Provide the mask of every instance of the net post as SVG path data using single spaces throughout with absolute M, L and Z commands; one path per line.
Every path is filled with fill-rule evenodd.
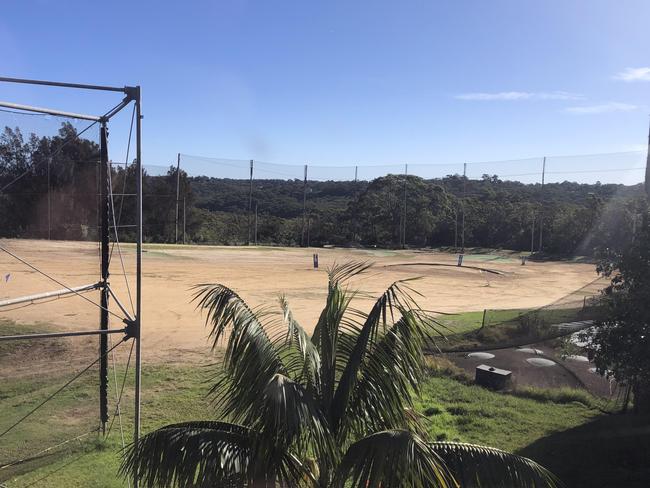
M 645 189 L 646 196 L 650 201 L 650 127 L 649 125 L 648 139 L 648 143 L 646 160 L 645 177 L 644 185 Z
M 402 249 L 406 249 L 406 207 L 407 185 L 408 181 L 409 165 L 405 163 L 404 168 L 404 208 L 402 214 Z
M 142 223 L 142 209 L 143 205 L 142 190 L 143 179 L 142 170 L 141 147 L 141 123 L 142 119 L 141 108 L 141 91 L 139 85 L 135 89 L 136 125 L 136 184 L 137 202 L 136 206 L 137 222 L 136 263 L 136 301 L 135 334 L 135 363 L 134 367 L 135 371 L 134 406 L 134 444 L 136 451 L 140 436 L 141 408 L 141 324 L 142 296 L 141 292 L 142 288 L 142 242 L 143 238 Z M 136 462 L 136 467 L 133 474 L 133 487 L 138 488 L 139 484 Z
M 252 158 L 250 161 L 249 192 L 248 209 L 248 220 L 247 224 L 248 229 L 247 240 L 247 245 L 251 245 L 251 217 L 252 207 L 253 185 L 254 161 Z
M 465 215 L 466 197 L 467 177 L 466 175 L 467 163 L 463 163 L 463 187 L 461 211 L 462 211 L 461 230 L 461 253 L 464 253 L 465 249 Z
M 301 240 L 301 247 L 305 247 L 305 237 L 307 221 L 306 220 L 306 209 L 307 187 L 308 170 L 308 166 L 306 163 L 304 166 L 304 173 L 303 196 L 303 212 Z
M 179 215 L 179 207 L 180 185 L 180 162 L 181 156 L 179 152 L 177 155 L 177 161 L 176 190 L 176 194 L 175 217 L 175 238 L 174 240 L 175 244 L 178 244 L 178 237 Z
M 101 263 L 100 272 L 101 276 L 100 299 L 100 330 L 105 331 L 109 329 L 109 316 L 108 309 L 109 291 L 108 287 L 109 269 L 109 209 L 110 205 L 109 176 L 110 167 L 108 162 L 107 125 L 104 119 L 100 127 L 100 227 Z M 100 410 L 100 423 L 103 434 L 108 420 L 108 336 L 102 333 L 99 339 L 100 358 L 99 371 L 100 388 L 99 392 Z
M 544 155 L 542 163 L 541 183 L 540 200 L 539 228 L 539 240 L 538 251 L 541 252 L 543 247 L 543 227 L 544 205 L 544 200 L 543 202 L 544 194 L 545 174 L 546 162 L 546 158 Z

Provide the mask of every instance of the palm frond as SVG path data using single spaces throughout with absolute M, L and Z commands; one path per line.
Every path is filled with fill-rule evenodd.
M 306 486 L 304 480 L 312 477 L 307 469 L 292 455 L 286 452 L 260 449 L 258 433 L 241 425 L 210 421 L 201 421 L 169 425 L 143 436 L 136 444 L 127 447 L 120 470 L 121 475 L 127 477 L 136 475 L 142 486 L 148 488 L 176 488 L 216 486 L 237 488 L 277 479 L 292 486 Z
M 416 312 L 404 310 L 400 319 L 383 334 L 370 349 L 359 368 L 357 384 L 351 393 L 347 409 L 341 420 L 341 434 L 351 431 L 358 434 L 362 432 L 400 428 L 419 429 L 418 417 L 412 414 L 413 410 L 412 392 L 418 392 L 420 383 L 424 374 L 424 359 L 422 348 L 427 336 L 427 323 L 422 320 Z
M 254 417 L 247 419 L 250 424 L 265 440 L 278 448 L 295 450 L 302 453 L 309 452 L 315 453 L 319 461 L 332 466 L 336 451 L 326 419 L 315 400 L 303 386 L 282 375 L 276 374 L 266 386 L 258 402 Z
M 283 320 L 287 328 L 286 337 L 284 343 L 284 351 L 297 353 L 299 358 L 298 365 L 300 379 L 307 384 L 309 388 L 313 388 L 318 392 L 320 389 L 320 355 L 316 346 L 303 328 L 294 317 L 287 300 L 285 296 L 281 295 L 279 299 L 281 308 L 283 315 Z M 296 369 L 288 366 L 289 371 Z
M 346 312 L 354 294 L 336 284 L 329 288 L 325 306 L 318 319 L 311 341 L 318 349 L 320 357 L 320 366 L 321 388 L 320 397 L 324 411 L 328 413 L 333 399 L 336 384 L 338 347 L 341 324 L 345 319 Z
M 229 332 L 222 366 L 211 392 L 225 415 L 237 421 L 242 421 L 250 415 L 257 400 L 268 383 L 276 373 L 286 374 L 286 368 L 278 352 L 276 345 L 269 336 L 259 317 L 244 301 L 239 295 L 229 288 L 222 285 L 205 284 L 196 286 L 198 290 L 195 296 L 199 308 L 207 312 L 206 322 L 211 328 L 210 336 L 213 340 L 213 347 L 216 347 L 218 340 Z
M 373 263 L 366 261 L 352 261 L 341 264 L 336 263 L 327 270 L 330 286 L 332 287 L 342 283 L 352 277 L 363 273 L 372 267 Z
M 430 444 L 431 448 L 442 458 L 462 488 L 557 488 L 563 486 L 560 480 L 546 469 L 534 461 L 530 459 L 503 451 L 495 448 L 454 442 L 435 442 Z
M 359 327 L 354 327 L 346 331 L 346 341 L 342 341 L 337 353 L 341 359 L 341 363 L 345 365 L 338 382 L 332 403 L 330 415 L 330 422 L 332 429 L 336 432 L 342 419 L 345 415 L 349 400 L 360 378 L 359 373 L 366 357 L 375 347 L 379 338 L 391 325 L 400 321 L 412 325 L 417 324 L 413 310 L 418 310 L 417 306 L 409 293 L 411 289 L 401 281 L 394 283 L 379 297 L 366 317 L 365 322 Z M 384 355 L 385 362 L 374 365 L 380 375 L 382 367 L 391 367 L 388 356 Z M 379 353 L 377 359 L 382 359 Z M 415 341 L 415 337 L 409 339 Z
M 378 432 L 362 439 L 350 446 L 339 465 L 332 488 L 355 488 L 454 488 L 458 486 L 441 459 L 432 448 L 417 436 L 407 431 L 399 430 Z

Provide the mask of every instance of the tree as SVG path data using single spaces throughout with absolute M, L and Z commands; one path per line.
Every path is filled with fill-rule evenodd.
M 594 330 L 586 334 L 589 344 L 589 352 L 593 357 L 598 372 L 614 379 L 621 384 L 629 386 L 634 396 L 634 408 L 637 413 L 650 413 L 650 302 L 648 298 L 650 294 L 650 214 L 646 209 L 640 227 L 629 243 L 617 249 L 607 249 L 602 255 L 598 268 L 598 272 L 611 278 L 611 283 L 604 291 L 606 298 L 606 318 L 598 323 Z
M 370 268 L 365 263 L 350 263 L 330 268 L 326 304 L 310 337 L 295 319 L 285 297 L 280 297 L 279 311 L 249 307 L 237 293 L 221 284 L 198 284 L 195 300 L 206 315 L 214 348 L 223 337 L 227 342 L 219 375 L 211 390 L 222 420 L 193 421 L 167 426 L 148 434 L 127 450 L 121 469 L 125 476 L 135 472 L 144 487 L 274 487 L 279 486 L 335 488 L 352 487 L 477 487 L 558 487 L 555 477 L 533 461 L 490 448 L 456 443 L 428 443 L 413 408 L 412 393 L 417 392 L 424 375 L 423 346 L 434 323 L 413 301 L 409 282 L 395 282 L 377 300 L 368 314 L 351 308 L 351 300 L 358 294 L 349 290 L 346 280 Z

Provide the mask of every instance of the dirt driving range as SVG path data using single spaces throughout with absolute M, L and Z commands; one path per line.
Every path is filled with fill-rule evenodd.
M 529 262 L 523 267 L 517 257 L 486 260 L 483 256 L 466 256 L 464 264 L 493 269 L 503 274 L 484 273 L 475 269 L 455 267 L 456 255 L 436 252 L 340 249 L 248 247 L 145 245 L 143 259 L 143 352 L 145 361 L 193 361 L 199 357 L 196 353 L 206 350 L 206 332 L 199 314 L 191 303 L 191 287 L 198 283 L 222 283 L 236 290 L 252 305 L 272 302 L 281 291 L 287 296 L 297 318 L 306 329 L 312 329 L 326 294 L 326 267 L 336 262 L 367 260 L 376 263 L 373 270 L 353 280 L 351 286 L 376 295 L 396 280 L 416 276 L 422 276 L 412 285 L 424 296 L 418 300 L 423 308 L 445 312 L 454 312 L 492 308 L 517 308 L 541 306 L 568 294 L 590 282 L 596 277 L 593 265 L 563 262 Z M 81 242 L 1 239 L 0 245 L 68 286 L 82 285 L 98 281 L 99 261 L 97 243 Z M 43 323 L 59 329 L 95 329 L 98 325 L 98 309 L 81 298 L 74 297 L 3 311 L 1 316 L 26 324 Z M 63 288 L 5 253 L 0 251 L 0 300 Z M 124 304 L 130 308 L 117 247 L 111 261 L 111 285 Z M 133 245 L 122 245 L 122 256 L 130 287 L 134 289 L 135 254 Z M 312 255 L 319 252 L 320 270 L 312 269 Z M 97 301 L 99 293 L 89 293 L 87 297 Z M 117 314 L 122 314 L 113 302 L 110 309 Z M 429 266 L 436 263 L 453 266 Z M 117 328 L 117 319 L 111 319 Z

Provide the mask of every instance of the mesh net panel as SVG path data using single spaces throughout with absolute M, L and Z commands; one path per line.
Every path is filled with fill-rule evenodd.
M 100 280 L 100 193 L 106 195 L 108 189 L 100 187 L 100 156 L 99 125 L 73 119 L 3 110 L 0 114 L 0 124 L 3 130 L 0 140 L 0 247 L 0 336 L 99 329 L 100 293 L 96 288 L 61 295 L 57 292 L 97 284 Z M 99 337 L 80 337 L 0 342 L 0 482 L 44 464 L 66 452 L 82 449 L 97 438 L 100 424 L 99 389 Z M 112 284 L 115 293 L 131 312 L 129 290 L 134 290 L 134 246 L 117 247 L 117 241 L 128 241 L 135 233 L 135 173 L 131 165 L 115 163 L 111 174 L 112 186 L 119 189 L 111 214 L 110 237 Z M 109 423 L 113 418 L 130 345 L 124 342 L 109 355 Z M 114 300 L 109 300 L 110 328 L 121 328 L 124 315 Z M 109 339 L 109 345 L 118 343 L 124 335 L 116 334 Z M 17 301 L 37 294 L 40 298 Z
M 540 246 L 550 253 L 578 254 L 588 252 L 593 243 L 590 233 L 598 218 L 620 211 L 621 206 L 641 197 L 645 168 L 645 153 L 640 152 L 537 158 L 502 161 L 434 164 L 346 165 L 307 164 L 305 185 L 305 164 L 286 164 L 254 161 L 251 180 L 251 160 L 220 159 L 181 155 L 181 172 L 185 189 L 179 193 L 179 206 L 186 209 L 176 213 L 174 167 L 151 169 L 147 173 L 169 180 L 158 188 L 152 182 L 152 201 L 166 200 L 168 220 L 174 222 L 165 228 L 163 222 L 147 222 L 152 238 L 172 242 L 185 236 L 185 242 L 238 245 L 252 243 L 271 245 L 350 245 L 394 247 L 500 247 L 530 252 L 539 251 Z M 584 229 L 570 229 L 572 218 L 587 222 Z M 174 230 L 185 224 L 186 234 Z M 152 234 L 155 226 L 165 231 Z M 565 239 L 567 233 L 577 234 Z

